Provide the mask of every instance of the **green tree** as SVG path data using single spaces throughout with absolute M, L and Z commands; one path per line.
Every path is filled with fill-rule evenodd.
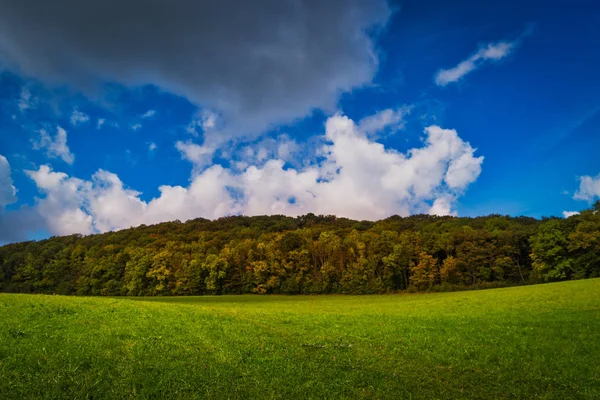
M 227 274 L 227 270 L 229 269 L 229 264 L 225 259 L 213 254 L 207 256 L 202 268 L 207 274 L 205 280 L 206 290 L 210 293 L 221 294 L 223 281 Z
M 531 257 L 533 261 L 532 267 L 539 277 L 545 281 L 555 281 L 569 279 L 572 273 L 573 261 L 568 252 L 568 247 L 569 243 L 567 226 L 563 220 L 559 219 L 552 219 L 545 222 L 539 227 L 537 233 L 531 237 Z

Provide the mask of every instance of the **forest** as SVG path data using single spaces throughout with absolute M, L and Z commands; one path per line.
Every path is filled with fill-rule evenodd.
M 594 206 L 568 218 L 535 218 L 494 215 L 474 218 L 422 215 L 404 217 L 394 216 L 375 222 L 309 214 L 295 218 L 277 215 L 252 217 L 234 216 L 214 220 L 196 219 L 184 223 L 177 221 L 88 236 L 74 235 L 0 246 L 0 291 L 7 292 L 119 296 L 188 295 L 218 294 L 366 294 L 427 291 L 447 291 L 474 288 L 485 288 L 600 277 L 600 200 Z

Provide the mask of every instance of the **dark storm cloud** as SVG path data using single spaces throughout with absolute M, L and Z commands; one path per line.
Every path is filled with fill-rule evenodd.
M 305 115 L 315 108 L 334 109 L 340 93 L 371 82 L 377 69 L 377 56 L 367 31 L 384 26 L 391 13 L 385 0 L 270 0 L 250 1 L 230 0 L 208 1 L 176 0 L 0 0 L 0 54 L 6 63 L 26 74 L 53 83 L 68 83 L 80 88 L 93 87 L 101 82 L 112 81 L 128 85 L 155 84 L 164 89 L 187 97 L 194 102 L 223 114 L 231 129 L 257 132 L 277 123 L 287 122 Z

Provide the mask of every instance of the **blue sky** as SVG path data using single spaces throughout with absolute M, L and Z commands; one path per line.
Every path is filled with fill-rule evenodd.
M 360 219 L 377 219 L 396 214 L 428 213 L 467 216 L 495 214 L 553 216 L 586 208 L 600 196 L 600 80 L 597 73 L 600 62 L 600 6 L 595 2 L 484 2 L 480 4 L 437 2 L 300 2 L 290 9 L 266 0 L 249 9 L 217 10 L 201 2 L 182 1 L 172 10 L 150 8 L 139 13 L 139 0 L 120 2 L 100 16 L 102 2 L 94 0 L 74 11 L 47 8 L 45 3 L 0 7 L 0 116 L 0 241 L 4 242 L 72 233 L 88 234 L 167 220 L 242 214 L 335 214 Z M 9 23 L 30 14 L 32 6 L 49 16 L 40 22 L 32 18 L 29 27 Z

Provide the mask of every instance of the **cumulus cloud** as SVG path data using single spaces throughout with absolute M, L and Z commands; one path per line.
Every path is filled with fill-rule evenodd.
M 17 191 L 13 183 L 11 175 L 11 168 L 9 163 L 7 159 L 2 155 L 0 155 L 0 212 L 7 205 L 11 204 L 17 201 L 16 193 Z
M 37 170 L 25 170 L 26 174 L 35 182 L 38 190 L 44 194 L 44 199 L 36 199 L 36 211 L 43 220 L 49 231 L 58 235 L 65 235 L 75 233 L 87 234 L 95 232 L 92 228 L 93 217 L 82 210 L 82 206 L 89 191 L 90 183 L 76 178 L 69 178 L 66 173 L 54 172 L 48 165 L 43 165 Z
M 63 173 L 53 171 L 49 165 L 42 165 L 38 170 L 26 171 L 27 175 L 33 180 L 44 197 L 36 199 L 35 212 L 38 218 L 44 221 L 44 225 L 52 234 L 63 235 L 75 233 L 87 234 L 125 228 L 145 223 L 156 223 L 169 220 L 194 218 L 200 216 L 215 218 L 229 213 L 235 209 L 227 191 L 228 177 L 220 166 L 213 166 L 195 179 L 187 188 L 166 186 L 159 187 L 160 196 L 149 202 L 142 201 L 139 197 L 140 193 L 125 186 L 117 175 L 101 169 L 97 171 L 89 181 L 71 177 Z
M 156 143 L 152 142 L 148 144 L 148 151 L 151 152 L 155 151 L 156 150 L 158 146 L 157 147 Z
M 573 197 L 574 199 L 579 200 L 591 201 L 596 198 L 600 198 L 600 173 L 596 177 L 588 176 L 583 176 L 579 178 L 579 187 Z
M 518 41 L 510 42 L 503 41 L 496 43 L 490 43 L 482 47 L 475 53 L 467 59 L 461 62 L 455 67 L 448 69 L 442 69 L 438 71 L 435 77 L 435 83 L 439 86 L 445 86 L 451 83 L 456 82 L 463 78 L 464 76 L 486 64 L 496 62 L 507 56 L 516 48 Z
M 327 120 L 320 153 L 323 161 L 303 167 L 289 168 L 276 152 L 268 152 L 263 162 L 247 166 L 241 170 L 217 165 L 195 170 L 188 186 L 159 186 L 160 195 L 148 202 L 141 199 L 139 192 L 125 186 L 118 176 L 101 169 L 89 180 L 81 180 L 53 170 L 48 166 L 42 166 L 37 170 L 27 172 L 43 195 L 36 203 L 35 209 L 45 221 L 49 231 L 55 234 L 101 232 L 175 219 L 184 220 L 199 217 L 214 218 L 235 214 L 255 215 L 270 214 L 284 214 L 294 216 L 311 212 L 319 214 L 333 214 L 359 219 L 380 219 L 393 214 L 408 215 L 412 213 L 455 214 L 454 207 L 458 198 L 479 175 L 483 157 L 475 157 L 475 149 L 460 138 L 455 130 L 432 126 L 425 128 L 423 146 L 401 153 L 387 148 L 367 136 L 354 121 L 342 115 L 334 115 Z M 204 164 L 209 150 L 192 143 L 178 142 L 177 147 L 185 158 L 194 163 Z
M 34 150 L 45 150 L 48 157 L 53 158 L 60 158 L 68 164 L 72 164 L 74 161 L 74 156 L 71 152 L 67 144 L 67 133 L 62 127 L 57 127 L 57 132 L 54 138 L 44 129 L 39 130 L 40 138 L 32 140 Z
M 442 197 L 435 199 L 431 207 L 427 213 L 433 215 L 441 215 L 439 216 L 448 215 L 457 215 L 456 211 L 452 211 L 452 206 L 455 199 L 451 196 L 446 197 Z
M 573 216 L 581 214 L 577 211 L 563 211 L 563 216 L 565 219 L 570 217 Z
M 385 0 L 301 0 L 295 1 L 261 0 L 248 3 L 235 0 L 224 0 L 217 3 L 205 0 L 148 1 L 144 0 L 90 0 L 82 2 L 31 0 L 29 1 L 0 1 L 0 52 L 8 66 L 25 74 L 58 84 L 68 83 L 84 89 L 110 81 L 130 86 L 154 84 L 163 89 L 186 97 L 198 105 L 219 112 L 229 128 L 225 132 L 230 135 L 254 133 L 305 116 L 315 109 L 334 110 L 341 93 L 369 84 L 376 73 L 379 64 L 372 36 L 389 21 L 391 10 Z
M 76 109 L 77 110 L 74 110 L 71 116 L 70 121 L 73 126 L 76 126 L 89 121 L 89 119 L 90 119 L 88 115 Z

